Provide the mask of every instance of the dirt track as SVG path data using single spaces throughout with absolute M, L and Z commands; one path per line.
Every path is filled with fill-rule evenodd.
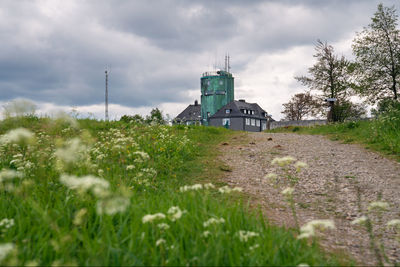
M 280 168 L 270 163 L 275 157 L 292 156 L 299 160 L 306 162 L 310 166 L 298 175 L 300 179 L 296 185 L 294 195 L 300 226 L 313 219 L 333 219 L 337 229 L 324 234 L 322 244 L 330 250 L 338 250 L 349 254 L 359 262 L 368 265 L 376 265 L 375 258 L 369 248 L 369 241 L 367 233 L 361 228 L 349 223 L 365 213 L 370 202 L 380 199 L 390 204 L 390 211 L 384 213 L 382 221 L 384 225 L 388 220 L 400 218 L 400 163 L 387 159 L 376 153 L 367 150 L 357 145 L 342 144 L 336 141 L 331 141 L 321 136 L 301 135 L 277 133 L 249 133 L 233 139 L 229 144 L 221 144 L 222 158 L 233 171 L 228 172 L 225 179 L 228 184 L 243 187 L 244 191 L 251 196 L 252 204 L 262 206 L 271 222 L 289 227 L 295 226 L 287 204 L 280 192 L 289 185 L 288 179 L 280 178 L 277 183 L 272 183 L 263 177 L 269 173 L 275 173 L 282 177 L 283 173 Z M 400 262 L 400 243 L 393 238 L 394 232 L 386 227 L 376 227 L 378 231 L 384 233 L 382 238 L 387 253 L 391 261 Z M 357 195 L 361 195 L 361 213 L 358 207 Z

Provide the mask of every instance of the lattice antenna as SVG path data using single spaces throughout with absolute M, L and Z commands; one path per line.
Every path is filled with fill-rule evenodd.
M 228 53 L 227 63 L 228 67 L 228 71 L 229 73 L 231 68 L 230 65 L 230 57 Z
M 105 120 L 108 121 L 109 121 L 108 106 L 108 77 L 109 73 L 108 68 L 106 68 L 105 73 Z

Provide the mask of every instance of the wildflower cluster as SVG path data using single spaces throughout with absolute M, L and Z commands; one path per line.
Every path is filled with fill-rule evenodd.
M 255 232 L 249 231 L 241 230 L 237 232 L 239 239 L 242 242 L 248 242 L 248 241 L 250 238 L 259 236 L 259 234 Z
M 210 218 L 210 219 L 204 222 L 203 225 L 204 227 L 208 227 L 208 226 L 217 224 L 221 224 L 225 223 L 225 220 L 222 218 Z
M 179 188 L 180 192 L 193 191 L 195 191 L 203 189 L 212 189 L 216 187 L 211 183 L 206 183 L 208 184 L 202 184 L 186 185 Z
M 300 228 L 300 235 L 296 238 L 300 239 L 312 237 L 316 235 L 316 230 L 318 230 L 322 231 L 326 229 L 335 229 L 335 226 L 333 221 L 331 220 L 312 220 Z
M 242 192 L 243 190 L 243 188 L 239 187 L 235 187 L 231 188 L 228 186 L 224 186 L 220 188 L 217 190 L 221 193 L 225 193 L 238 192 Z

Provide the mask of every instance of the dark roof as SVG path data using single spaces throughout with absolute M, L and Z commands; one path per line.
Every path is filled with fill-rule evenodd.
M 220 109 L 212 116 L 209 118 L 219 118 L 240 117 L 246 117 L 253 118 L 266 119 L 265 115 L 267 112 L 260 107 L 257 103 L 248 103 L 242 100 L 239 101 L 235 100 L 224 106 Z M 244 110 L 254 110 L 254 114 L 245 114 L 241 111 Z M 226 109 L 230 109 L 230 113 L 226 113 Z M 272 119 L 269 115 L 268 117 Z
M 191 104 L 175 118 L 175 120 L 182 121 L 192 121 L 201 120 L 201 105 L 197 104 L 198 105 L 194 104 L 194 105 Z

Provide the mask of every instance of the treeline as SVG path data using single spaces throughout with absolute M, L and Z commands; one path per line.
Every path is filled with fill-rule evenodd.
M 332 45 L 318 40 L 315 50 L 316 63 L 308 69 L 308 75 L 294 78 L 308 88 L 305 92 L 294 95 L 288 103 L 283 104 L 284 109 L 282 112 L 285 116 L 284 120 L 300 120 L 310 116 L 326 117 L 334 122 L 360 118 L 366 115 L 366 105 L 377 105 L 377 109 L 372 110 L 373 115 L 377 115 L 393 109 L 400 110 L 399 96 L 400 70 L 400 32 L 398 28 L 398 17 L 395 7 L 387 7 L 379 4 L 370 24 L 355 36 L 352 45 L 354 60 L 350 60 L 336 54 Z M 355 103 L 351 101 L 351 96 L 358 96 L 364 99 L 364 103 Z

